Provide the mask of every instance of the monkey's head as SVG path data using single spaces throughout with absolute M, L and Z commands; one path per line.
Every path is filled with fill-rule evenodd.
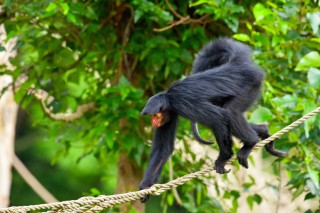
M 153 126 L 158 128 L 162 126 L 167 123 L 170 119 L 170 115 L 169 110 L 170 107 L 168 99 L 164 91 L 155 95 L 150 98 L 141 113 L 143 115 L 150 115 L 151 117 L 151 122 Z

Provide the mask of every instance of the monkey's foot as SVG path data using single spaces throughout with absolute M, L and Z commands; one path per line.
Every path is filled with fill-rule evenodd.
M 251 150 L 247 149 L 243 149 L 243 148 L 239 150 L 237 154 L 237 158 L 240 165 L 241 165 L 247 169 L 248 169 L 249 165 L 248 167 L 248 157 L 249 155 Z
M 239 164 L 246 168 L 247 170 L 249 166 L 248 165 L 248 161 L 246 157 L 241 156 L 237 155 L 237 157 Z
M 229 173 L 231 170 L 232 169 L 226 170 L 224 166 L 225 166 L 225 162 L 221 162 L 217 161 L 215 162 L 214 171 L 215 169 L 217 173 L 222 174 Z

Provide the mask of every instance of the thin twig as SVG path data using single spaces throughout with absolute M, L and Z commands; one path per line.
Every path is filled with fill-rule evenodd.
M 169 8 L 169 9 L 177 18 L 181 19 L 185 18 L 184 17 L 174 10 L 172 6 L 171 5 L 168 0 L 165 0 L 166 3 Z
M 177 25 L 184 24 L 188 21 L 187 20 L 191 19 L 190 18 L 188 15 L 187 17 L 183 17 L 183 18 L 177 21 L 172 22 L 171 24 L 165 27 L 161 28 L 154 28 L 153 30 L 156 32 L 161 32 L 169 29 Z

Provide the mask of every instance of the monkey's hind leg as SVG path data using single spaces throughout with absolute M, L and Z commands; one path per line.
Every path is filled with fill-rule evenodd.
M 213 132 L 216 138 L 220 151 L 214 167 L 217 173 L 223 174 L 230 172 L 230 170 L 226 170 L 225 167 L 226 162 L 231 158 L 233 154 L 232 147 L 232 140 L 231 136 L 230 127 L 229 128 L 230 123 L 228 114 L 226 110 L 220 107 L 213 105 L 210 103 L 203 103 L 201 109 L 198 110 L 196 114 L 196 121 L 201 123 L 209 127 Z

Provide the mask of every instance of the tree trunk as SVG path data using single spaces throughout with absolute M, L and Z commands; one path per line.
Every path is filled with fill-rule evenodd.
M 11 184 L 11 175 L 12 177 L 11 169 L 14 150 L 15 130 L 18 107 L 14 100 L 14 94 L 13 90 L 11 86 L 9 86 L 13 81 L 12 77 L 8 75 L 2 75 L 0 78 L 0 208 L 8 207 L 9 203 L 10 192 Z M 0 65 L 5 65 L 8 70 L 12 70 L 15 68 L 10 64 L 9 59 L 10 57 L 14 57 L 16 53 L 13 50 L 17 39 L 12 39 L 5 43 L 6 36 L 6 32 L 4 26 L 0 24 L 0 40 L 1 46 L 5 47 L 5 51 L 0 51 Z M 7 90 L 3 91 L 4 87 Z
M 138 186 L 142 178 L 143 172 L 139 166 L 138 166 L 134 160 L 128 158 L 125 154 L 121 153 L 119 158 L 118 167 L 118 179 L 116 193 L 123 193 L 131 191 L 135 191 L 138 190 Z M 120 212 L 129 212 L 129 210 L 131 206 L 137 210 L 139 212 L 144 212 L 144 206 L 138 199 L 137 201 L 133 201 L 130 203 L 126 203 L 121 205 L 120 208 Z
M 12 89 L 8 89 L 0 98 L 0 159 L 0 208 L 9 206 L 9 201 L 11 182 L 11 169 L 14 150 L 15 128 L 16 124 L 16 120 L 18 107 L 14 100 L 14 95 Z M 11 77 L 7 76 L 2 76 L 0 79 L 0 91 L 12 81 Z

